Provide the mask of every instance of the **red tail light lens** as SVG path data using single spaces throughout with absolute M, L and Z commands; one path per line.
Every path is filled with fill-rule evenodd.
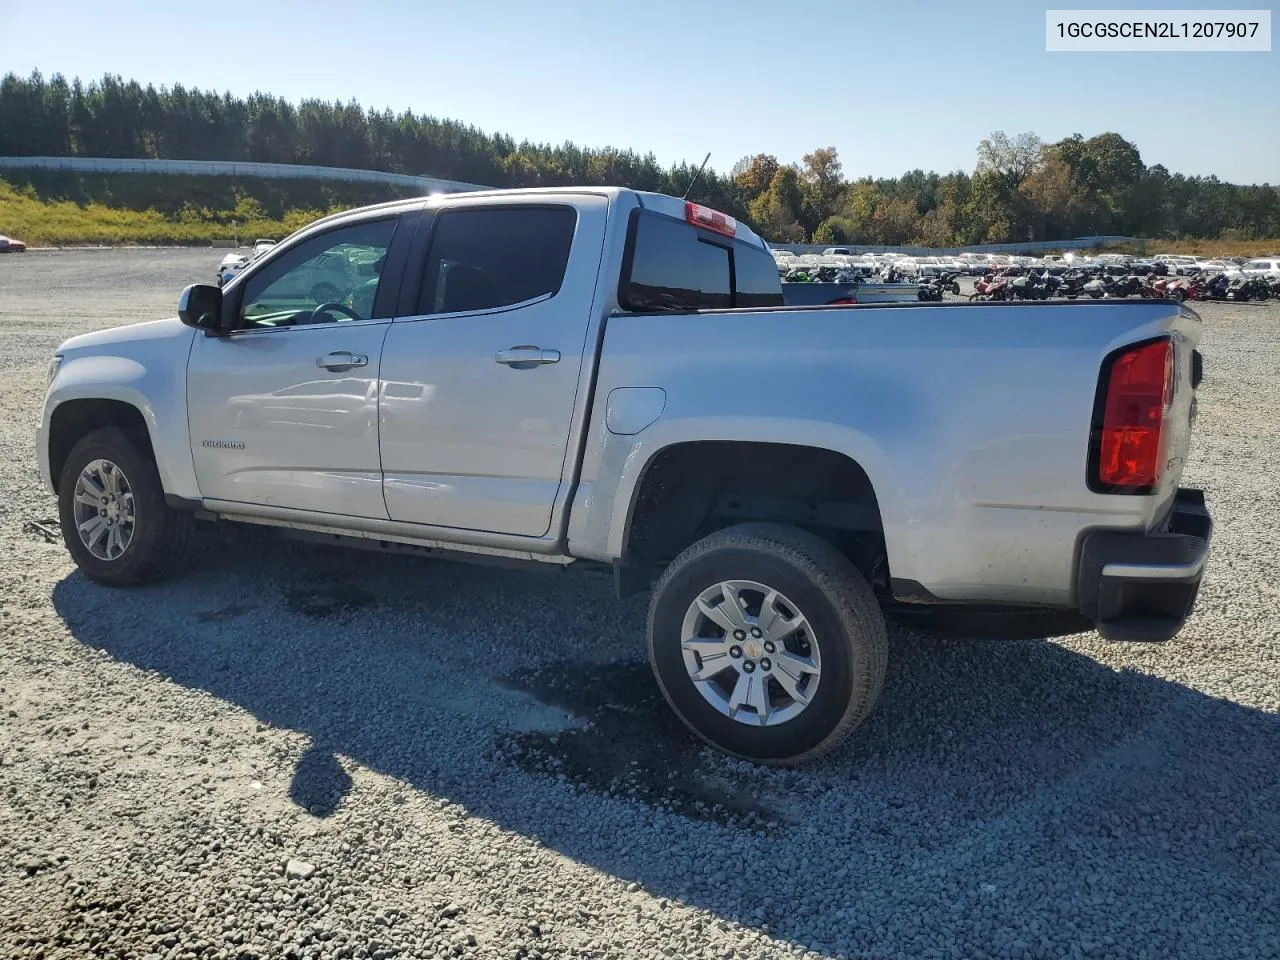
M 1097 484 L 1111 492 L 1148 493 L 1159 481 L 1164 459 L 1165 423 L 1172 399 L 1174 379 L 1173 344 L 1168 340 L 1160 340 L 1127 350 L 1112 361 L 1107 379 L 1106 394 L 1100 433 L 1097 439 Z
M 687 223 L 730 237 L 736 236 L 737 219 L 705 206 L 691 202 L 685 202 L 685 212 Z

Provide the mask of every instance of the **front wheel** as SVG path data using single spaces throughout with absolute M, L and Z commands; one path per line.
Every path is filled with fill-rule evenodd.
M 91 580 L 110 586 L 129 586 L 157 580 L 173 571 L 188 540 L 193 519 L 189 514 L 168 508 L 155 464 L 123 430 L 104 428 L 88 433 L 74 446 L 63 467 L 59 483 L 59 515 L 64 541 L 74 561 Z
M 731 755 L 771 765 L 792 765 L 816 758 L 836 748 L 871 711 L 881 692 L 887 661 L 885 621 L 869 585 L 852 563 L 827 542 L 808 532 L 777 524 L 751 523 L 716 532 L 688 548 L 673 561 L 656 586 L 649 611 L 648 646 L 651 665 L 664 696 L 682 721 L 704 741 Z

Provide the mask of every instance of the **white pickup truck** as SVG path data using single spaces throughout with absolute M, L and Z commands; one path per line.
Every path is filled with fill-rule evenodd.
M 761 238 L 722 213 L 674 198 L 613 188 L 481 192 L 402 201 L 327 217 L 281 243 L 225 285 L 187 287 L 177 317 L 77 336 L 56 350 L 37 444 L 43 476 L 58 498 L 66 546 L 86 576 L 106 585 L 132 585 L 167 575 L 199 517 L 288 527 L 294 534 L 413 553 L 612 569 L 620 593 L 652 589 L 646 643 L 657 681 L 671 706 L 696 734 L 728 753 L 767 763 L 793 763 L 833 749 L 874 707 L 887 658 L 885 605 L 1069 611 L 1071 623 L 1115 639 L 1169 640 L 1191 612 L 1208 553 L 1211 523 L 1200 492 L 1179 488 L 1200 371 L 1198 316 L 1172 301 L 784 307 L 776 266 Z M 316 282 L 317 264 L 341 259 L 348 279 L 336 293 Z

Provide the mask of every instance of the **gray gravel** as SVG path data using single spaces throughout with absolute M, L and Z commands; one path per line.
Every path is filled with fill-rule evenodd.
M 1280 542 L 1280 305 L 1204 305 L 1206 373 L 1189 481 L 1206 487 L 1219 530 L 1196 618 L 1167 646 L 1118 646 L 1088 634 L 1052 642 L 940 641 L 896 627 L 883 705 L 840 756 L 802 772 L 758 770 L 698 748 L 661 707 L 641 657 L 644 597 L 616 605 L 606 580 L 587 574 L 516 573 L 290 544 L 263 530 L 212 532 L 194 570 L 163 586 L 115 593 L 85 582 L 61 548 L 22 528 L 55 512 L 37 477 L 31 444 L 50 351 L 69 334 L 168 313 L 182 284 L 211 277 L 220 251 L 49 252 L 0 259 L 0 629 L 0 956 L 11 957 L 899 957 L 1280 957 Z

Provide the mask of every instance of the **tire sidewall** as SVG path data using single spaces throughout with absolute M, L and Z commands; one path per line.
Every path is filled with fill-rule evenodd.
M 59 518 L 66 546 L 76 564 L 93 580 L 108 584 L 131 584 L 143 579 L 159 548 L 166 506 L 161 486 L 153 465 L 119 431 L 104 430 L 88 435 L 76 444 L 64 465 L 59 484 Z M 132 539 L 120 557 L 109 561 L 94 556 L 80 539 L 74 515 L 75 488 L 81 471 L 90 461 L 104 459 L 115 464 L 123 473 L 134 495 L 134 531 Z
M 669 579 L 654 600 L 649 635 L 650 662 L 668 703 L 694 731 L 721 750 L 752 760 L 783 761 L 816 749 L 839 727 L 849 709 L 857 663 L 842 618 L 831 600 L 804 572 L 784 559 L 749 549 L 729 547 L 694 560 Z M 689 607 L 703 590 L 726 580 L 752 580 L 775 589 L 788 598 L 808 620 L 821 658 L 821 675 L 815 697 L 808 707 L 792 720 L 772 726 L 749 725 L 727 717 L 705 700 L 687 674 L 681 647 L 681 629 Z

